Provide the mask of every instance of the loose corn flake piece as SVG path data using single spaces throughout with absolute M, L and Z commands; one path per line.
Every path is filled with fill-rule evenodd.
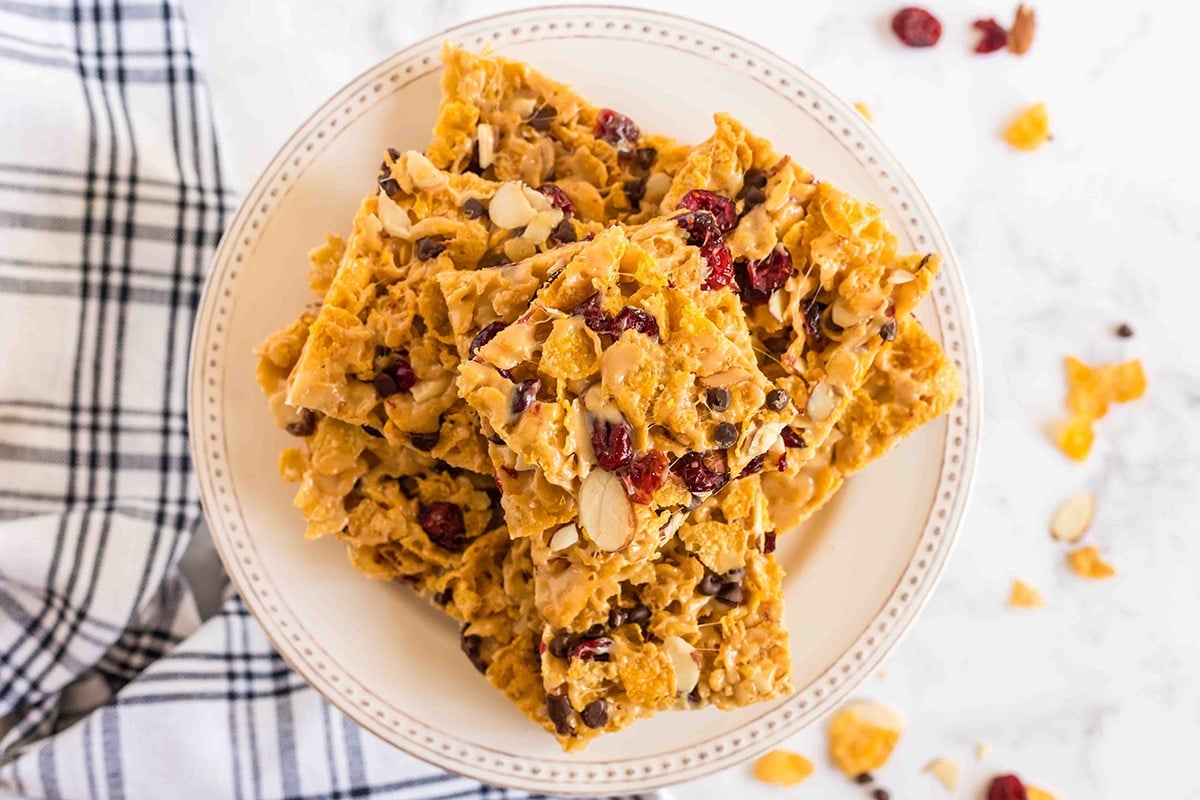
M 1067 557 L 1069 565 L 1075 573 L 1082 577 L 1092 579 L 1105 579 L 1116 574 L 1115 569 L 1101 558 L 1098 549 L 1094 546 L 1088 546 L 1070 552 Z
M 850 778 L 879 769 L 888 761 L 903 730 L 903 720 L 894 709 L 876 702 L 862 701 L 847 705 L 831 721 L 828 733 L 830 758 L 841 772 Z
M 1016 578 L 1013 582 L 1009 599 L 1009 606 L 1016 608 L 1040 608 L 1044 606 L 1044 600 L 1039 590 Z
M 1089 454 L 1094 441 L 1094 431 L 1092 419 L 1084 417 L 1076 417 L 1060 426 L 1056 435 L 1056 442 L 1061 451 L 1066 455 L 1076 461 L 1084 461 Z
M 1129 402 L 1144 395 L 1147 384 L 1143 368 L 1139 360 L 1100 366 L 1091 366 L 1069 355 L 1064 362 L 1068 386 L 1067 407 L 1073 417 L 1058 430 L 1056 440 L 1061 450 L 1071 458 L 1082 461 L 1087 457 L 1094 439 L 1093 421 L 1107 415 L 1110 404 Z
M 814 770 L 812 762 L 801 754 L 784 750 L 774 750 L 759 758 L 753 766 L 753 774 L 758 781 L 786 786 L 795 786 L 811 776 Z
M 938 779 L 948 792 L 953 792 L 959 781 L 961 770 L 960 765 L 955 761 L 947 757 L 940 757 L 927 764 L 924 769 Z
M 1026 794 L 1026 800 L 1056 800 L 1056 798 L 1050 793 L 1032 786 L 1025 786 Z
M 1032 151 L 1037 149 L 1050 139 L 1049 122 L 1047 111 L 1044 103 L 1039 102 L 1023 110 L 1011 123 L 1004 132 L 1004 138 L 1014 148 L 1025 151 Z
M 869 122 L 873 122 L 873 115 L 869 107 L 861 101 L 854 104 L 855 109 Z

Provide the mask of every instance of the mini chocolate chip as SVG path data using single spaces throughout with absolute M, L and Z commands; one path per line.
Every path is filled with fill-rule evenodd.
M 640 625 L 648 621 L 651 616 L 651 612 L 649 608 L 641 603 L 628 610 L 626 619 L 630 623 Z
M 381 358 L 389 356 L 392 354 L 391 348 L 383 345 L 376 345 L 374 352 L 376 358 Z
M 597 623 L 590 626 L 584 633 L 584 638 L 591 639 L 595 639 L 604 635 L 605 629 L 603 625 L 599 623 Z
M 717 427 L 714 433 L 714 441 L 718 447 L 727 448 L 732 446 L 738 441 L 739 433 L 736 426 L 728 422 L 722 422 Z
M 475 635 L 467 635 L 462 637 L 461 644 L 461 648 L 471 662 L 479 672 L 485 673 L 487 669 L 487 665 L 481 656 L 480 649 L 482 642 L 481 636 Z
M 551 123 L 557 115 L 557 108 L 547 105 L 535 109 L 526 121 L 528 125 L 538 131 L 543 132 L 549 129 Z
M 857 775 L 854 779 L 857 784 L 864 785 L 872 783 L 874 779 L 872 775 L 868 772 L 864 772 Z
M 453 587 L 451 586 L 433 595 L 433 601 L 440 606 L 446 606 L 453 598 Z
M 478 268 L 482 269 L 503 266 L 511 263 L 511 259 L 502 253 L 498 252 L 487 252 L 479 259 Z
M 635 153 L 635 163 L 642 169 L 649 169 L 653 164 L 657 156 L 657 150 L 653 147 L 643 147 L 637 149 Z
M 608 703 L 605 699 L 600 698 L 593 701 L 586 706 L 581 713 L 581 717 L 584 724 L 591 728 L 597 728 L 602 727 L 607 724 L 609 717 Z
M 776 388 L 767 393 L 766 398 L 766 405 L 770 410 L 779 411 L 784 410 L 790 401 L 788 394 L 784 390 Z
M 703 596 L 716 596 L 722 587 L 722 581 L 718 576 L 712 573 L 707 573 L 697 585 L 696 591 Z
M 731 582 L 740 584 L 744 578 L 746 571 L 746 567 L 739 567 L 730 570 L 725 573 L 725 579 Z
M 381 297 L 385 296 L 389 294 L 389 290 L 388 286 L 382 283 L 377 283 L 375 287 L 375 293 L 376 297 Z
M 374 380 L 374 386 L 380 397 L 385 398 L 397 393 L 398 391 L 398 386 L 393 376 L 387 373 L 379 373 Z
M 1121 338 L 1130 338 L 1134 335 L 1134 331 L 1131 326 L 1126 323 L 1121 323 L 1115 330 L 1116 335 Z
M 873 791 L 872 796 L 873 800 L 890 800 L 891 795 L 886 789 L 878 788 Z
M 708 389 L 706 393 L 706 399 L 709 406 L 713 411 L 722 412 L 726 410 L 730 407 L 732 398 L 731 392 L 727 389 L 722 387 L 714 387 Z
M 568 654 L 571 642 L 568 634 L 564 632 L 556 635 L 550 640 L 548 647 L 549 652 L 556 658 L 565 658 Z
M 635 180 L 629 181 L 624 184 L 624 190 L 631 207 L 635 209 L 639 207 L 642 200 L 645 194 L 646 178 L 642 177 Z
M 551 695 L 547 697 L 547 712 L 549 717 L 554 724 L 558 734 L 565 735 L 571 732 L 570 718 L 573 710 L 568 697 L 564 694 L 561 695 Z
M 362 430 L 369 435 L 375 438 L 384 438 L 383 433 L 376 428 L 369 425 L 363 424 L 361 427 Z
M 481 217 L 486 213 L 486 208 L 483 202 L 477 198 L 468 198 L 463 205 L 463 212 L 466 217 L 473 220 Z
M 297 420 L 286 425 L 285 430 L 289 433 L 295 436 L 307 437 L 311 435 L 315 432 L 317 424 L 317 418 L 315 412 L 306 408 L 300 408 Z
M 556 227 L 550 233 L 549 238 L 553 243 L 562 244 L 571 243 L 577 241 L 577 235 L 573 223 L 568 219 L 564 217 Z
M 745 191 L 744 200 L 744 212 L 748 211 L 758 205 L 762 204 L 766 199 L 765 194 L 762 189 L 753 187 Z
M 744 598 L 743 591 L 739 584 L 731 582 L 722 586 L 717 596 L 717 600 L 730 606 L 736 606 L 741 604 Z
M 431 237 L 421 237 L 416 242 L 416 252 L 417 256 L 420 261 L 427 261 L 436 257 L 446 249 L 445 243 Z
M 897 322 L 893 319 L 888 319 L 883 325 L 880 330 L 880 336 L 883 341 L 887 342 L 891 342 L 895 340 L 897 333 Z
M 628 612 L 623 608 L 615 607 L 610 610 L 607 620 L 607 624 L 609 628 L 617 628 L 626 623 Z
M 421 451 L 427 452 L 431 450 L 438 444 L 440 437 L 440 431 L 436 431 L 429 433 L 410 433 L 410 441 L 413 447 Z
M 760 189 L 766 186 L 767 182 L 767 177 L 761 169 L 755 168 L 750 168 L 744 175 L 743 181 L 744 185 Z
M 510 400 L 510 409 L 513 414 L 519 414 L 531 405 L 535 399 L 540 388 L 540 380 L 533 378 L 521 382 L 513 388 Z

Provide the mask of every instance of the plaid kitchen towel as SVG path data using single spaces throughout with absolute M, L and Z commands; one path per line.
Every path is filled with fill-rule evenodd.
M 208 100 L 189 46 L 182 14 L 175 2 L 0 0 L 0 446 L 0 796 L 64 798 L 476 798 L 525 797 L 446 774 L 397 752 L 335 711 L 286 666 L 236 596 L 204 623 L 177 563 L 202 519 L 186 442 L 185 395 L 189 338 L 206 264 L 236 198 L 224 181 Z

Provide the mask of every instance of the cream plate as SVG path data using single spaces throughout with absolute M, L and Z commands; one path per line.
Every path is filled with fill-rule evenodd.
M 945 564 L 962 518 L 978 450 L 981 392 L 976 344 L 961 276 L 947 238 L 918 189 L 860 115 L 803 71 L 757 45 L 715 28 L 665 14 L 620 8 L 560 7 L 504 14 L 465 25 L 416 44 L 358 77 L 312 115 L 290 139 L 253 187 L 221 243 L 203 298 L 193 341 L 189 415 L 196 468 L 213 536 L 235 585 L 280 652 L 316 688 L 357 722 L 407 752 L 446 768 L 490 783 L 560 794 L 619 793 L 692 779 L 746 760 L 827 713 L 878 666 L 926 602 Z M 276 427 L 254 380 L 253 346 L 308 304 L 306 253 L 327 230 L 345 234 L 361 197 L 372 188 L 384 147 L 424 148 L 439 98 L 440 48 L 446 38 L 475 49 L 487 45 L 567 81 L 596 103 L 625 111 L 643 128 L 696 143 L 711 134 L 711 113 L 727 110 L 808 166 L 817 176 L 885 207 L 904 247 L 943 254 L 943 271 L 919 316 L 955 359 L 964 380 L 964 397 L 950 413 L 848 483 L 826 510 L 799 534 L 781 536 L 779 557 L 787 571 L 787 609 L 798 692 L 787 699 L 739 710 L 665 713 L 597 741 L 581 754 L 564 755 L 551 737 L 520 715 L 462 656 L 454 623 L 401 587 L 357 575 L 336 541 L 305 542 L 302 520 L 276 467 L 279 451 L 294 441 Z

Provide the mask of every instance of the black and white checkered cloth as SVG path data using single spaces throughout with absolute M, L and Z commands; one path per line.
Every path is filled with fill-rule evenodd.
M 0 0 L 0 434 L 0 796 L 66 798 L 524 798 L 447 774 L 395 751 L 333 709 L 288 668 L 235 596 L 203 623 L 177 563 L 202 519 L 186 441 L 185 394 L 190 331 L 209 256 L 236 201 L 223 174 L 208 98 L 188 43 L 183 16 L 173 0 Z

